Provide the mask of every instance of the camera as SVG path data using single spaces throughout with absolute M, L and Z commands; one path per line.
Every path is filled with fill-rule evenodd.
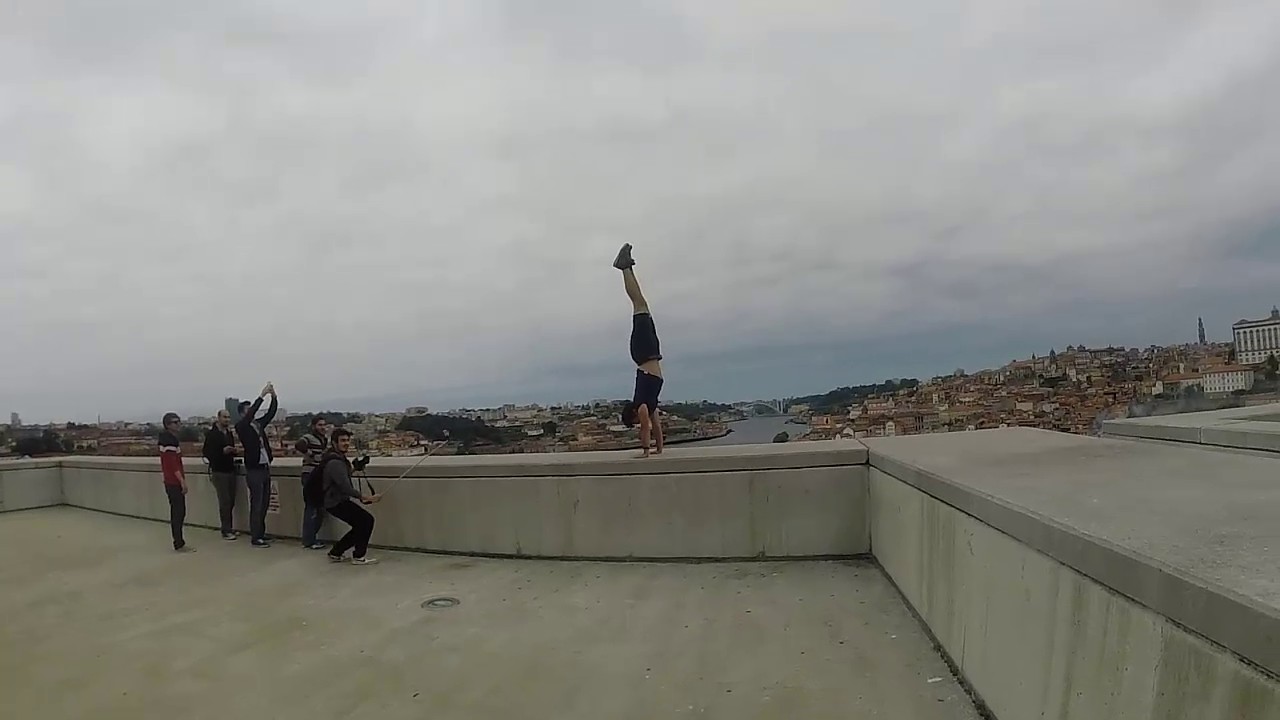
M 370 461 L 370 457 L 366 454 L 355 458 L 352 462 L 353 469 L 358 472 L 364 470 L 368 465 Z

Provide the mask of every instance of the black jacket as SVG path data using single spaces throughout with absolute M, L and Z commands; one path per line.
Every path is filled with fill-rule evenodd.
M 263 398 L 259 397 L 245 415 L 237 421 L 235 426 L 244 454 L 243 458 L 246 469 L 262 468 L 261 455 L 263 445 L 260 436 L 265 439 L 265 428 L 273 419 L 278 407 L 277 398 L 273 393 L 267 413 L 261 419 L 255 419 L 255 415 L 261 406 Z M 266 450 L 268 461 L 274 460 L 273 454 L 268 443 Z
M 206 430 L 202 452 L 203 457 L 208 461 L 208 465 L 211 472 L 232 473 L 236 472 L 235 463 L 235 455 L 225 453 L 226 447 L 235 445 L 235 434 L 233 429 L 229 427 L 225 433 L 216 423 Z

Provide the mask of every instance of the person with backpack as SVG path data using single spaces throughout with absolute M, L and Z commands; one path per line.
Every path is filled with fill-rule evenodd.
M 329 448 L 311 475 L 311 480 L 303 492 L 310 494 L 310 502 L 321 501 L 328 513 L 349 525 L 351 529 L 327 552 L 331 562 L 344 562 L 346 550 L 353 550 L 352 563 L 358 565 L 376 564 L 378 560 L 367 556 L 368 545 L 374 528 L 374 516 L 352 501 L 357 500 L 366 505 L 377 503 L 383 498 L 378 494 L 365 495 L 356 489 L 352 481 L 353 466 L 347 456 L 351 449 L 352 432 L 342 427 L 332 431 Z
M 310 422 L 310 430 L 295 443 L 295 448 L 303 457 L 303 465 L 301 473 L 301 485 L 303 489 L 304 505 L 302 523 L 302 544 L 304 548 L 316 550 L 328 548 L 327 544 L 318 541 L 317 536 L 324 521 L 325 513 L 323 498 L 315 502 L 309 499 L 306 488 L 313 472 L 322 459 L 328 446 L 328 434 L 329 426 L 325 417 L 316 414 Z

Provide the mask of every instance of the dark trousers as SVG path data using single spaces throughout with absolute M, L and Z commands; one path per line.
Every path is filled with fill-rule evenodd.
M 353 556 L 360 559 L 366 555 L 369 542 L 373 531 L 375 519 L 371 514 L 350 500 L 346 500 L 339 504 L 328 509 L 329 514 L 349 525 L 351 529 L 330 549 L 329 553 L 335 557 L 343 555 L 348 549 L 354 548 Z
M 323 503 L 313 504 L 306 499 L 306 485 L 312 471 L 309 467 L 303 471 L 301 479 L 303 490 L 304 506 L 302 518 L 302 544 L 307 547 L 317 543 L 317 536 L 322 526 L 326 513 Z
M 186 507 L 185 496 L 180 486 L 165 484 L 165 488 L 170 507 L 170 520 L 173 545 L 175 549 L 180 549 L 186 544 L 183 536 L 183 526 L 186 515 Z
M 237 473 L 212 472 L 211 477 L 217 496 L 219 510 L 221 533 L 225 535 L 231 534 L 233 527 L 233 512 L 235 504 L 237 485 Z
M 256 541 L 265 540 L 266 531 L 266 518 L 271 489 L 271 479 L 269 467 L 246 468 L 246 483 L 248 488 L 250 500 L 250 517 L 249 521 L 251 540 Z

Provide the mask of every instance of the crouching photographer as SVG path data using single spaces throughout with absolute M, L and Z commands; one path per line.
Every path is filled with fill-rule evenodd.
M 321 502 L 329 514 L 349 525 L 350 529 L 328 552 L 331 562 L 343 562 L 347 550 L 353 550 L 352 563 L 359 565 L 375 564 L 378 560 L 367 556 L 368 545 L 374 528 L 374 516 L 352 501 L 357 500 L 366 505 L 380 502 L 381 494 L 363 495 L 352 482 L 352 473 L 368 465 L 368 456 L 358 457 L 354 463 L 347 457 L 351 450 L 352 432 L 339 427 L 331 433 L 329 448 L 310 477 L 311 481 L 304 489 L 307 502 Z

